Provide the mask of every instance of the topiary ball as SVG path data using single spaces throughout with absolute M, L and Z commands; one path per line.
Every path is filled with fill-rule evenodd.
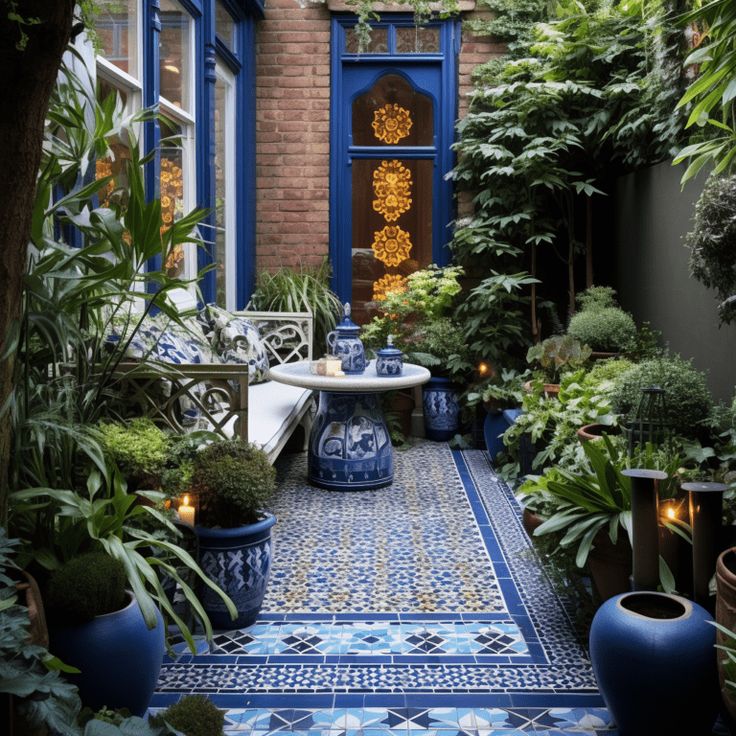
M 120 610 L 127 604 L 126 589 L 127 578 L 123 563 L 103 552 L 92 552 L 73 558 L 52 573 L 47 586 L 44 601 L 52 617 L 67 623 L 81 623 L 89 621 L 97 616 Z
M 674 431 L 684 436 L 694 436 L 699 425 L 710 413 L 713 401 L 704 374 L 693 367 L 691 363 L 678 356 L 648 360 L 636 365 L 617 379 L 613 389 L 612 402 L 615 410 L 620 414 L 631 417 L 635 414 L 640 402 L 642 389 L 652 386 L 658 386 L 665 390 L 666 419 Z
M 609 352 L 624 352 L 634 347 L 636 338 L 636 325 L 631 315 L 617 307 L 606 307 L 598 309 L 585 310 L 576 314 L 571 318 L 568 328 L 568 334 L 591 347 L 594 351 Z
M 219 709 L 204 695 L 188 695 L 168 708 L 153 720 L 159 724 L 164 721 L 172 727 L 186 736 L 222 736 L 224 727 L 224 713 Z

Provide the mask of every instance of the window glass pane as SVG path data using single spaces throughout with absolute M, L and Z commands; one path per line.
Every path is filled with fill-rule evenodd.
M 122 70 L 134 77 L 138 77 L 137 51 L 139 47 L 138 40 L 138 0 L 98 0 L 97 4 L 98 14 L 95 24 L 95 28 L 100 48 L 100 54 Z
M 352 28 L 345 28 L 345 45 L 347 53 L 356 54 L 361 53 L 368 54 L 388 53 L 388 28 L 385 27 L 381 28 L 373 28 L 371 32 L 371 37 L 367 48 L 360 52 L 358 37 Z
M 354 320 L 364 324 L 370 317 L 365 305 L 391 289 L 401 288 L 407 275 L 430 264 L 432 260 L 432 200 L 433 160 L 381 159 L 353 159 L 352 164 L 352 302 Z
M 115 177 L 98 191 L 98 202 L 100 207 L 111 207 L 117 204 L 125 204 L 116 200 L 124 192 L 127 177 L 126 162 L 130 157 L 130 149 L 117 135 L 107 139 L 111 152 L 106 156 L 97 158 L 95 164 L 95 178 L 99 180 L 108 176 Z M 108 100 L 111 95 L 117 95 L 117 104 L 120 109 L 127 103 L 127 94 L 123 91 L 117 89 L 103 80 L 98 78 L 97 97 L 100 102 Z
M 438 27 L 401 26 L 396 28 L 396 52 L 401 54 L 410 53 L 440 53 L 440 32 Z
M 161 80 L 160 95 L 173 104 L 187 111 L 192 111 L 191 88 L 191 35 L 192 19 L 174 0 L 161 0 L 160 65 L 160 76 Z
M 235 21 L 226 8 L 222 4 L 218 2 L 215 7 L 215 12 L 216 34 L 231 50 L 236 51 L 236 25 Z
M 233 241 L 236 235 L 235 230 L 233 200 L 235 182 L 233 178 L 235 173 L 233 163 L 235 153 L 233 143 L 235 90 L 233 78 L 218 67 L 215 85 L 215 108 L 214 121 L 215 143 L 215 225 L 216 303 L 226 308 L 235 306 L 228 303 L 228 282 L 232 280 L 233 275 L 229 270 L 235 267 Z
M 162 143 L 161 156 L 160 191 L 162 220 L 164 230 L 183 215 L 185 207 L 184 194 L 185 159 L 183 150 L 177 139 Z M 171 277 L 184 274 L 184 252 L 180 249 L 170 255 L 166 265 L 167 272 Z M 173 121 L 168 120 L 160 122 L 162 139 L 174 136 L 181 136 L 184 132 L 183 126 Z
M 379 79 L 371 90 L 357 98 L 353 104 L 352 118 L 353 145 L 379 146 L 386 145 L 417 146 L 433 144 L 433 104 L 429 97 L 414 90 L 406 79 L 396 74 L 387 74 Z

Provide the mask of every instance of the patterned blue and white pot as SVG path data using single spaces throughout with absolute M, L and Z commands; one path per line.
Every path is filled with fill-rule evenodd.
M 616 723 L 620 736 L 642 736 L 646 734 L 710 734 L 718 711 L 719 693 L 716 666 L 716 631 L 709 613 L 697 604 L 679 596 L 662 593 L 641 591 L 613 596 L 599 608 L 592 623 L 590 634 L 590 654 L 595 675 L 604 700 Z
M 65 675 L 73 684 L 77 685 L 82 703 L 96 711 L 103 707 L 128 710 L 134 715 L 143 716 L 151 700 L 165 653 L 165 633 L 161 613 L 156 609 L 156 625 L 152 630 L 148 628 L 133 593 L 128 593 L 128 605 L 121 610 L 98 616 L 86 623 L 67 625 L 49 622 L 50 650 L 64 662 L 80 670 L 79 674 Z
M 390 377 L 401 376 L 403 371 L 403 352 L 393 346 L 392 336 L 389 334 L 386 347 L 377 350 L 375 368 L 378 376 Z
M 365 350 L 359 335 L 361 328 L 350 320 L 351 307 L 347 302 L 344 306 L 344 317 L 333 332 L 327 334 L 326 343 L 328 351 L 341 359 L 343 372 L 349 375 L 358 375 L 364 373 L 366 366 Z
M 433 376 L 423 387 L 423 406 L 425 434 L 428 439 L 435 441 L 449 441 L 458 433 L 460 426 L 460 408 L 458 387 L 447 378 Z
M 195 530 L 199 540 L 199 561 L 203 572 L 231 598 L 238 610 L 238 617 L 233 620 L 220 596 L 206 586 L 201 586 L 199 598 L 215 629 L 245 628 L 255 622 L 262 606 L 270 573 L 272 554 L 271 530 L 276 521 L 276 516 L 264 512 L 264 518 L 254 524 L 228 528 L 212 528 L 197 526 Z

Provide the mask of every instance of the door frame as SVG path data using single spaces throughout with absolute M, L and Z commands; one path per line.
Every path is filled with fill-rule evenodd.
M 330 171 L 329 257 L 333 272 L 331 286 L 343 301 L 350 301 L 352 296 L 351 239 L 352 231 L 345 205 L 344 192 L 351 187 L 351 181 L 346 181 L 348 169 L 344 158 L 347 154 L 349 133 L 346 126 L 346 102 L 343 98 L 344 67 L 358 65 L 375 68 L 377 76 L 382 68 L 399 67 L 440 66 L 440 98 L 437 102 L 435 113 L 436 162 L 439 168 L 438 189 L 433 196 L 433 228 L 432 261 L 444 266 L 450 259 L 449 243 L 451 236 L 448 226 L 443 237 L 443 223 L 449 226 L 454 214 L 452 182 L 445 177 L 453 169 L 455 158 L 451 146 L 454 141 L 455 123 L 457 116 L 457 61 L 460 37 L 460 24 L 458 20 L 433 21 L 429 24 L 440 28 L 440 54 L 348 54 L 344 47 L 345 34 L 357 22 L 354 15 L 333 15 L 331 27 Z M 414 25 L 413 15 L 404 13 L 382 14 L 381 22 L 372 24 L 373 28 Z M 419 153 L 414 157 L 423 158 Z

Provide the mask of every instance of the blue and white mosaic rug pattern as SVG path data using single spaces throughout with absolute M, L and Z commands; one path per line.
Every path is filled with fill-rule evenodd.
M 452 452 L 446 445 L 426 442 L 396 454 L 394 486 L 374 491 L 348 493 L 316 489 L 306 484 L 306 457 L 288 455 L 280 464 L 280 488 L 272 507 L 279 520 L 274 531 L 274 568 L 260 621 L 248 629 L 221 633 L 195 657 L 187 653 L 164 664 L 153 706 L 162 707 L 186 693 L 204 692 L 227 711 L 227 731 L 263 735 L 280 732 L 328 736 L 397 736 L 411 731 L 419 736 L 511 736 L 515 734 L 615 734 L 596 687 L 587 656 L 575 638 L 569 617 L 544 573 L 522 527 L 518 505 L 508 487 L 494 475 L 486 454 L 479 451 Z

